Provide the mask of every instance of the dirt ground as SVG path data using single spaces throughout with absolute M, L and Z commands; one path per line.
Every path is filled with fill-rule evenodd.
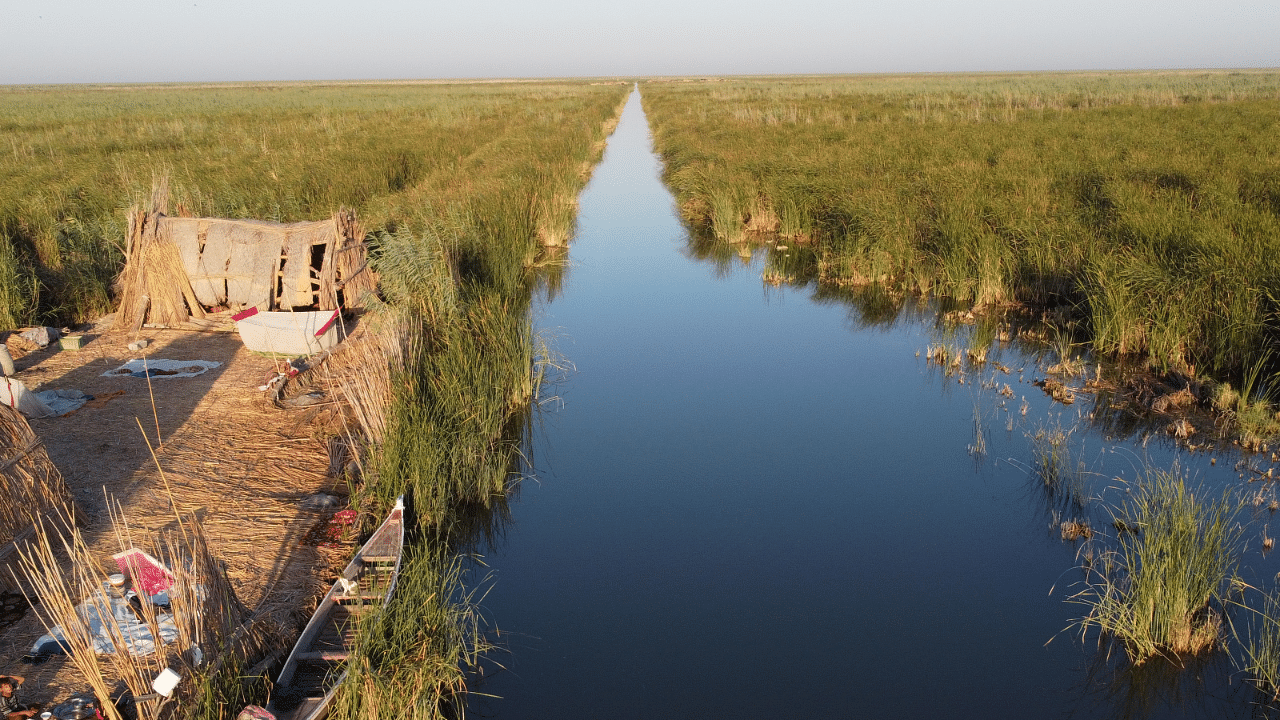
M 282 363 L 246 350 L 228 319 L 210 322 L 206 331 L 144 330 L 136 336 L 108 330 L 109 317 L 85 333 L 86 344 L 78 351 L 60 351 L 56 344 L 16 360 L 17 376 L 31 389 L 79 389 L 96 399 L 70 415 L 29 421 L 70 489 L 87 543 L 99 553 L 103 567 L 114 567 L 111 555 L 120 550 L 107 513 L 107 498 L 120 504 L 131 528 L 155 530 L 174 521 L 173 507 L 142 433 L 156 446 L 156 455 L 178 509 L 200 517 L 214 555 L 223 561 L 240 600 L 251 612 L 270 615 L 286 625 L 306 617 L 331 577 L 328 569 L 341 560 L 341 552 L 300 543 L 304 535 L 332 512 L 301 510 L 303 500 L 318 492 L 346 493 L 345 483 L 329 473 L 328 439 L 311 427 L 305 410 L 277 408 L 259 388 Z M 45 629 L 36 612 L 32 612 L 0 632 L 0 673 L 25 676 L 22 701 L 51 703 L 88 688 L 65 657 L 31 665 L 21 660 Z M 192 378 L 155 377 L 148 379 L 104 374 L 145 353 L 149 359 L 210 360 L 221 364 Z M 141 337 L 151 342 L 142 352 L 130 352 L 128 344 Z

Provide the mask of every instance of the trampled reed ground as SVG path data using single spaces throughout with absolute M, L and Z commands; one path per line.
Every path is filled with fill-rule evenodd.
M 1280 334 L 1280 244 L 1280 119 L 1273 111 L 1280 94 L 1280 72 L 1206 72 L 900 76 L 728 79 L 717 82 L 650 82 L 641 88 L 668 182 L 693 228 L 733 243 L 761 231 L 815 246 L 819 280 L 833 284 L 879 283 L 898 293 L 935 293 L 974 307 L 1018 303 L 1056 308 L 1077 325 L 1081 341 L 1104 353 L 1147 356 L 1156 367 L 1190 370 L 1237 382 Z

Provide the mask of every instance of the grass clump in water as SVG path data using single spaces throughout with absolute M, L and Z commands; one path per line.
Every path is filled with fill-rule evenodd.
M 1033 459 L 1029 475 L 1042 494 L 1047 508 L 1055 524 L 1075 521 L 1083 514 L 1087 501 L 1084 464 L 1074 458 L 1070 446 L 1072 431 L 1057 425 L 1037 429 L 1030 437 Z
M 1171 470 L 1150 470 L 1115 512 L 1115 526 L 1127 528 L 1115 538 L 1116 545 L 1090 573 L 1086 588 L 1071 598 L 1088 606 L 1090 612 L 1078 622 L 1083 632 L 1095 627 L 1106 637 L 1118 641 L 1136 665 L 1156 656 L 1171 657 L 1202 654 L 1217 647 L 1222 637 L 1224 600 L 1236 574 L 1242 531 L 1235 518 L 1240 505 L 1227 492 L 1213 498 L 1190 486 L 1177 466 Z
M 1252 616 L 1249 636 L 1243 643 L 1244 658 L 1241 666 L 1261 692 L 1268 694 L 1272 703 L 1280 699 L 1280 595 L 1273 591 L 1264 595 L 1262 609 Z

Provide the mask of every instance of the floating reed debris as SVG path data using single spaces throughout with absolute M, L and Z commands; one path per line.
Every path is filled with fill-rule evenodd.
M 1074 541 L 1082 538 L 1087 540 L 1092 538 L 1094 534 L 1092 529 L 1087 521 L 1073 520 L 1067 520 L 1060 523 L 1061 536 L 1064 541 Z

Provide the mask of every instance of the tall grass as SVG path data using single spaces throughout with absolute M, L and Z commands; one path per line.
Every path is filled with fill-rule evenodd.
M 355 208 L 366 228 L 394 230 L 407 224 L 421 230 L 422 220 L 468 204 L 475 215 L 486 216 L 494 199 L 508 199 L 530 216 L 532 239 L 540 230 L 562 242 L 571 233 L 573 214 L 565 205 L 585 168 L 593 165 L 604 130 L 625 92 L 624 87 L 550 82 L 545 83 L 396 85 L 374 83 L 206 86 L 0 87 L 0 302 L 15 294 L 27 303 L 11 303 L 10 318 L 58 323 L 82 321 L 109 309 L 111 282 L 123 262 L 124 209 L 148 195 L 153 175 L 168 174 L 176 213 L 289 221 L 322 218 L 342 207 Z M 12 255 L 29 273 L 8 273 L 3 259 Z M 31 292 L 33 276 L 41 292 Z
M 1189 487 L 1183 473 L 1176 467 L 1171 470 L 1149 469 L 1141 482 L 1131 489 L 1115 513 L 1114 524 L 1118 530 L 1114 545 L 1090 571 L 1086 587 L 1072 598 L 1088 607 L 1088 614 L 1078 622 L 1082 630 L 1098 629 L 1106 639 L 1118 641 L 1136 665 L 1156 656 L 1196 655 L 1215 648 L 1223 638 L 1224 608 L 1238 564 L 1242 529 L 1236 518 L 1240 503 L 1225 492 L 1214 496 L 1202 488 Z
M 414 543 L 408 551 L 394 599 L 376 614 L 360 617 L 357 633 L 357 651 L 348 663 L 348 678 L 335 698 L 331 718 L 432 718 L 449 717 L 467 691 L 468 672 L 475 670 L 486 648 L 477 607 L 479 583 L 465 579 L 465 561 L 441 544 Z
M 1082 339 L 1101 352 L 1147 357 L 1156 366 L 1238 379 L 1264 346 L 1280 337 L 1280 307 L 1273 289 L 1280 280 L 1280 121 L 1273 110 L 1280 93 L 1280 72 L 1238 72 L 1026 74 L 735 79 L 712 83 L 650 82 L 641 88 L 668 181 L 690 226 L 728 241 L 741 237 L 754 216 L 778 219 L 759 224 L 789 241 L 814 243 L 818 280 L 828 284 L 881 284 L 897 292 L 934 293 L 968 305 L 1035 304 L 1061 310 L 1081 326 Z

